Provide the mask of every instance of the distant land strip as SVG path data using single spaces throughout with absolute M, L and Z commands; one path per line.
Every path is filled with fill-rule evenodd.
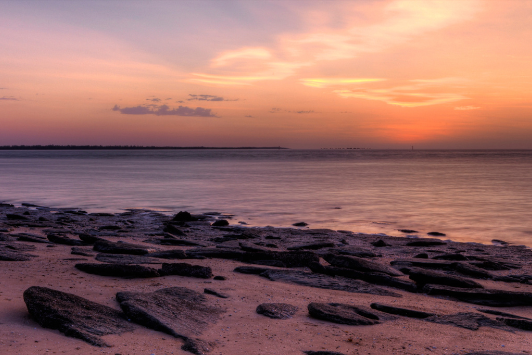
M 37 145 L 7 145 L 5 146 L 0 146 L 0 150 L 208 150 L 231 149 L 290 149 L 283 147 L 210 147 L 201 146 L 185 147 L 163 146 L 144 146 L 122 145 L 115 145 L 111 146 L 107 145 Z

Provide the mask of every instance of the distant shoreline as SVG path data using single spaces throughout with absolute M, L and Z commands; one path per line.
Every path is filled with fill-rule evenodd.
M 275 147 L 210 147 L 198 146 L 188 147 L 158 146 L 113 146 L 91 145 L 33 145 L 29 146 L 23 145 L 13 145 L 11 146 L 0 146 L 0 150 L 220 150 L 237 149 L 244 150 L 267 149 L 273 150 L 274 149 L 280 150 L 281 149 L 290 149 L 281 146 Z

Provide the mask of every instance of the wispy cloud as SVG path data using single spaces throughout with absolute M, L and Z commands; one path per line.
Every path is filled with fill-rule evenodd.
M 8 96 L 2 96 L 4 97 L 0 97 L 0 100 L 7 101 L 20 101 L 20 100 L 12 96 L 6 97 Z
M 357 84 L 362 83 L 383 81 L 387 79 L 369 78 L 303 78 L 299 80 L 303 85 L 311 87 L 320 88 L 324 88 L 332 86 L 353 84 Z
M 474 110 L 479 109 L 482 107 L 472 106 L 458 106 L 460 107 L 455 107 L 454 110 Z
M 149 98 L 145 100 L 155 102 L 159 102 L 162 100 L 159 98 Z
M 177 108 L 171 109 L 166 105 L 159 105 L 161 106 L 154 105 L 146 106 L 126 107 L 122 108 L 116 104 L 112 109 L 113 111 L 117 111 L 122 114 L 137 115 L 151 115 L 164 116 L 168 115 L 179 116 L 185 116 L 208 117 L 216 117 L 211 111 L 211 109 L 207 109 L 199 107 L 195 108 L 192 108 L 184 106 L 180 106 Z
M 238 99 L 227 99 L 219 96 L 211 95 L 207 95 L 203 94 L 201 95 L 189 94 L 189 98 L 186 100 L 191 101 L 238 101 Z

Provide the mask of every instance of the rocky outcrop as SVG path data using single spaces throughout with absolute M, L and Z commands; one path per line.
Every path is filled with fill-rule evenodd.
M 286 319 L 290 318 L 298 311 L 298 307 L 289 304 L 283 303 L 264 303 L 259 305 L 256 309 L 256 313 L 275 319 Z
M 374 272 L 383 273 L 392 276 L 401 276 L 404 274 L 393 268 L 383 264 L 373 261 L 353 256 L 341 255 L 329 254 L 324 256 L 324 259 L 332 265 L 345 268 L 352 269 L 365 272 Z

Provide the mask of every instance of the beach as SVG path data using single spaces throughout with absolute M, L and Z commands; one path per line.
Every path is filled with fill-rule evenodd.
M 147 210 L 132 210 L 120 213 L 87 213 L 81 210 L 3 204 L 0 208 L 0 265 L 2 269 L 0 301 L 0 346 L 4 354 L 191 354 L 321 354 L 325 351 L 342 354 L 465 354 L 530 353 L 532 316 L 532 269 L 529 262 L 532 253 L 529 248 L 499 241 L 489 244 L 450 242 L 441 237 L 399 237 L 304 227 L 285 228 L 241 226 L 228 216 L 215 213 L 169 215 Z M 108 334 L 82 324 L 44 328 L 38 313 L 30 314 L 29 308 L 46 309 L 53 313 L 55 301 L 44 307 L 37 299 L 50 290 L 68 294 L 85 300 L 113 310 L 127 325 Z M 132 292 L 148 298 L 175 287 L 195 291 L 196 312 L 186 319 L 201 319 L 186 329 L 174 319 L 147 306 L 142 309 L 167 326 L 158 329 L 137 314 L 124 315 L 126 303 L 117 301 L 117 293 Z M 269 315 L 288 319 L 273 318 L 257 313 L 258 305 L 285 304 L 283 312 Z M 189 340 L 198 344 L 186 351 L 181 348 Z M 149 269 L 132 272 L 128 268 L 131 264 Z M 91 270 L 79 264 L 104 265 Z M 65 336 L 72 327 L 82 331 Z M 155 270 L 156 274 L 142 275 L 147 270 Z M 174 295 L 166 301 L 182 300 Z

